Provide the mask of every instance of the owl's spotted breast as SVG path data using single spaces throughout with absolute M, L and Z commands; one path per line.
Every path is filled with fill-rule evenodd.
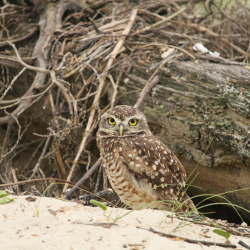
M 145 116 L 138 110 L 132 107 L 126 106 L 118 106 L 109 110 L 102 116 L 99 130 L 97 134 L 97 144 L 100 150 L 103 161 L 103 165 L 108 176 L 110 183 L 123 202 L 131 207 L 147 206 L 152 207 L 156 206 L 165 209 L 170 209 L 174 207 L 178 210 L 186 212 L 190 209 L 196 209 L 185 191 L 185 185 L 186 175 L 185 170 L 180 162 L 167 146 L 153 136 L 149 129 Z M 112 126 L 107 122 L 112 118 Z M 132 127 L 131 124 L 137 124 Z M 133 122 L 130 122 L 132 118 Z
M 100 144 L 105 145 L 100 151 L 103 161 L 103 165 L 106 173 L 113 188 L 119 196 L 124 203 L 131 207 L 139 207 L 149 203 L 157 199 L 157 194 L 152 190 L 150 190 L 147 183 L 134 174 L 125 162 L 123 157 L 121 154 L 122 150 L 127 147 L 125 140 L 115 141 L 109 138 L 105 138 L 99 140 L 98 144 L 100 148 Z M 146 191 L 146 193 L 142 193 Z

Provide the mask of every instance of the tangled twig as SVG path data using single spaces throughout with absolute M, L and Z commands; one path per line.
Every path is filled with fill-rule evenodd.
M 102 161 L 101 156 L 97 161 L 82 178 L 77 182 L 75 186 L 70 189 L 65 195 L 64 198 L 69 199 L 71 196 L 83 182 L 93 174 L 100 165 Z M 159 81 L 158 75 L 151 80 L 148 83 L 142 91 L 134 107 L 139 109 L 139 108 L 146 96 L 151 90 Z
M 111 66 L 118 53 L 124 42 L 125 38 L 126 37 L 121 37 L 121 39 L 119 40 L 110 56 L 110 58 L 100 79 L 99 80 L 99 86 L 93 102 L 92 108 L 88 121 L 83 138 L 73 164 L 71 168 L 70 172 L 68 176 L 67 181 L 70 181 L 75 170 L 76 165 L 81 154 L 85 146 L 85 144 L 89 135 L 91 131 L 91 128 L 93 121 L 96 109 L 105 83 L 106 77 Z M 129 21 L 124 31 L 123 30 L 123 34 L 128 34 L 132 26 L 137 14 L 137 9 L 133 10 Z M 66 183 L 63 190 L 63 195 L 64 195 L 67 189 L 68 185 Z

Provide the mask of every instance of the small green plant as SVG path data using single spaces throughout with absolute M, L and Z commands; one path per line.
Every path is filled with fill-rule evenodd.
M 225 237 L 223 238 L 229 239 L 230 235 L 231 234 L 222 230 L 216 229 L 214 229 L 213 232 L 219 235 Z
M 229 238 L 231 236 L 230 233 L 226 232 L 222 230 L 216 229 L 214 229 L 213 232 L 219 235 L 224 237 L 226 240 L 226 241 L 230 243 Z
M 6 197 L 9 196 L 9 194 L 2 190 L 0 190 L 0 204 L 6 204 L 14 200 L 14 198 Z
M 90 200 L 90 204 L 91 203 L 99 207 L 103 210 L 106 211 L 107 209 L 106 205 L 105 205 L 102 203 L 95 200 Z
M 42 197 L 45 196 L 46 191 L 50 189 L 53 185 L 60 185 L 58 184 L 64 185 L 64 183 L 60 183 L 58 182 L 56 183 L 51 183 L 45 190 L 42 194 L 42 195 L 39 200 L 36 206 L 35 216 L 38 217 L 39 217 L 39 207 Z M 95 200 L 90 200 L 91 203 L 99 207 L 105 211 L 107 210 L 107 207 L 102 203 Z M 92 194 L 94 194 L 90 192 L 81 188 L 78 188 L 88 193 Z M 103 200 L 108 202 L 108 201 L 98 196 L 95 196 L 102 199 Z M 56 198 L 62 200 L 64 199 L 58 198 Z M 69 184 L 71 186 L 75 186 L 70 184 Z
M 47 190 L 49 190 L 53 185 L 60 184 L 64 184 L 62 183 L 51 183 L 45 190 L 42 194 L 39 200 L 37 205 L 36 206 L 35 217 L 39 217 L 39 209 L 38 209 L 42 198 L 45 194 Z

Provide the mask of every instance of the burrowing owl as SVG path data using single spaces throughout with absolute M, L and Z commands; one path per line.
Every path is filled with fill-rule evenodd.
M 177 158 L 166 145 L 153 136 L 150 130 L 146 119 L 142 112 L 133 107 L 122 105 L 110 109 L 102 115 L 99 128 L 97 135 L 97 144 L 103 160 L 103 165 L 112 186 L 122 201 L 130 207 L 134 208 L 153 207 L 170 210 L 170 209 L 186 212 L 190 210 L 195 210 L 193 203 L 185 192 L 185 187 L 186 173 L 183 166 Z

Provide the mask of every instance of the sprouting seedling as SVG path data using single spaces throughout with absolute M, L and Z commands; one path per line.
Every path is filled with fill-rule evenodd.
M 56 184 L 57 183 L 51 183 L 45 190 L 42 194 L 37 204 L 36 206 L 35 204 L 36 208 L 35 217 L 39 217 L 39 209 L 38 208 L 40 204 L 42 198 L 45 194 L 48 189 L 51 189 L 49 188 Z
M 2 190 L 0 190 L 0 204 L 6 204 L 14 200 L 14 198 L 6 197 L 9 196 L 9 194 Z
M 39 207 L 42 197 L 45 196 L 45 195 L 48 189 L 49 190 L 53 185 L 57 185 L 60 184 L 64 185 L 64 183 L 60 183 L 58 182 L 56 183 L 52 182 L 44 191 L 41 196 L 38 202 L 35 206 L 36 206 L 35 217 L 39 217 Z
M 219 235 L 224 237 L 226 239 L 226 243 L 227 242 L 231 244 L 231 242 L 229 240 L 230 235 L 231 237 L 230 233 L 226 232 L 222 230 L 216 229 L 214 229 L 213 232 Z
M 99 207 L 103 210 L 106 211 L 107 210 L 107 206 L 102 203 L 95 200 L 90 200 L 90 204 L 91 203 Z
M 55 183 L 51 183 L 45 190 L 42 194 L 42 195 L 39 200 L 36 206 L 36 210 L 35 215 L 37 218 L 39 215 L 39 207 L 41 200 L 42 197 L 46 195 L 45 194 L 47 191 L 48 190 L 54 185 L 60 185 L 58 184 L 64 185 L 64 183 L 57 182 Z M 105 212 L 107 209 L 107 208 L 103 203 L 93 200 L 91 200 L 93 204 L 98 206 L 102 208 Z M 97 195 L 96 195 L 93 193 L 79 187 L 77 188 L 81 190 L 82 190 L 90 194 L 92 194 L 96 196 L 96 197 L 101 199 L 107 202 L 108 202 L 107 200 Z M 74 186 L 75 185 L 69 184 L 70 186 Z M 64 199 L 59 198 L 62 200 Z

